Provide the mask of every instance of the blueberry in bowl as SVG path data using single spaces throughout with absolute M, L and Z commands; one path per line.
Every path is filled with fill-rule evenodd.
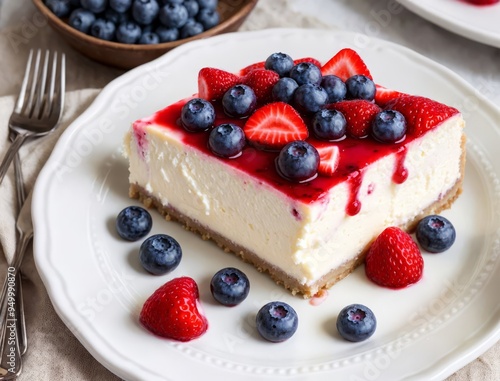
M 47 19 L 50 26 L 68 42 L 75 49 L 90 58 L 107 65 L 123 69 L 130 69 L 157 58 L 175 47 L 187 42 L 237 30 L 255 6 L 258 0 L 243 0 L 236 3 L 231 0 L 186 0 L 182 1 L 150 0 L 33 0 L 34 4 Z M 166 12 L 171 8 L 175 8 L 177 13 Z

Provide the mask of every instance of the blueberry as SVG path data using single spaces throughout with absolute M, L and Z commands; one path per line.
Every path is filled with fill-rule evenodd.
M 102 12 L 106 9 L 107 5 L 107 0 L 80 0 L 81 6 L 86 9 L 96 14 Z
M 81 4 L 80 0 L 69 0 L 72 8 L 74 9 L 82 7 L 81 6 Z
M 159 36 L 155 33 L 153 32 L 143 32 L 138 42 L 140 44 L 150 45 L 151 44 L 156 44 L 160 42 Z
M 294 65 L 294 61 L 289 55 L 284 53 L 279 52 L 271 54 L 266 60 L 265 63 L 265 69 L 274 71 L 278 73 L 280 77 L 286 77 L 289 75 L 290 71 Z
M 70 15 L 72 9 L 72 5 L 70 0 L 47 0 L 46 5 L 57 17 L 61 18 L 66 17 Z
M 69 25 L 81 32 L 85 33 L 89 32 L 91 26 L 95 20 L 95 14 L 90 11 L 82 8 L 78 8 L 73 11 L 70 16 L 68 21 Z
M 406 131 L 406 121 L 404 116 L 400 112 L 393 110 L 385 110 L 378 113 L 373 119 L 371 127 L 371 133 L 374 139 L 383 143 L 393 143 L 401 141 L 405 137 Z
M 209 29 L 219 24 L 220 20 L 220 16 L 217 10 L 207 9 L 209 8 L 204 8 L 199 10 L 199 12 L 196 17 L 197 21 L 201 24 L 202 24 L 205 30 Z
M 193 19 L 188 19 L 188 20 L 180 30 L 180 38 L 188 38 L 197 35 L 201 33 L 205 30 L 202 24 L 198 22 Z
M 123 13 L 129 10 L 132 5 L 133 0 L 109 0 L 109 5 L 110 9 L 112 9 L 120 13 Z
M 174 270 L 179 264 L 182 258 L 182 250 L 178 242 L 170 236 L 165 234 L 157 234 L 147 238 L 141 245 L 139 252 L 140 261 L 144 269 L 150 273 L 156 275 L 164 275 Z
M 168 28 L 162 25 L 161 25 L 156 28 L 155 33 L 159 36 L 160 42 L 169 42 L 174 41 L 178 39 L 180 34 L 178 29 L 176 28 Z
M 116 38 L 118 42 L 130 44 L 134 44 L 138 41 L 142 34 L 141 26 L 132 21 L 127 21 L 127 22 L 120 24 L 117 29 L 116 34 Z
M 156 0 L 134 0 L 132 7 L 132 16 L 136 22 L 142 25 L 148 25 L 152 23 L 156 18 L 159 12 L 160 8 Z
M 228 123 L 219 125 L 210 132 L 208 144 L 213 153 L 221 157 L 232 158 L 238 157 L 241 153 L 246 143 L 244 131 L 240 127 L 234 124 Z
M 324 88 L 328 95 L 328 103 L 334 103 L 343 100 L 346 96 L 347 91 L 346 84 L 338 77 L 334 75 L 327 75 L 322 78 L 321 85 Z
M 250 282 L 246 275 L 238 269 L 230 267 L 219 270 L 212 278 L 210 284 L 210 290 L 215 300 L 226 306 L 234 306 L 239 304 L 246 299 L 250 290 Z
M 313 84 L 318 85 L 322 82 L 322 77 L 321 70 L 317 66 L 312 63 L 308 62 L 302 62 L 292 67 L 290 71 L 290 77 L 296 81 L 299 86 L 305 84 Z
M 199 5 L 197 1 L 195 0 L 185 0 L 182 4 L 186 7 L 188 14 L 188 18 L 192 18 L 198 14 L 199 10 Z
M 187 22 L 189 17 L 187 10 L 185 6 L 181 4 L 175 4 L 169 3 L 160 8 L 159 14 L 159 19 L 162 24 L 168 28 L 181 28 Z
M 356 342 L 363 341 L 372 336 L 376 329 L 377 323 L 374 313 L 366 306 L 359 304 L 351 304 L 351 305 L 344 307 L 340 312 L 337 318 L 336 325 L 338 331 L 341 336 L 348 341 Z
M 118 215 L 116 219 L 116 229 L 119 236 L 128 241 L 135 241 L 147 235 L 150 231 L 152 227 L 152 218 L 148 211 L 141 207 L 137 206 L 130 206 L 123 209 Z
M 182 108 L 181 113 L 181 125 L 187 130 L 191 132 L 205 131 L 212 127 L 215 120 L 215 110 L 213 106 L 210 102 L 200 98 L 193 98 L 187 102 Z
M 313 84 L 305 84 L 301 85 L 295 90 L 293 100 L 295 107 L 300 111 L 306 113 L 314 113 L 320 110 L 327 103 L 328 99 L 328 95 L 324 89 L 320 86 Z
M 319 139 L 331 141 L 342 139 L 345 135 L 347 122 L 344 116 L 341 112 L 331 109 L 323 109 L 315 113 L 311 121 L 311 129 L 314 135 Z
M 111 8 L 108 8 L 103 14 L 104 19 L 108 21 L 112 22 L 116 25 L 115 26 L 125 22 L 129 21 L 129 15 L 127 12 L 121 13 Z
M 116 27 L 113 22 L 102 19 L 95 20 L 90 29 L 90 34 L 95 37 L 103 40 L 112 41 L 115 37 L 115 33 Z
M 304 141 L 293 141 L 283 147 L 278 156 L 276 165 L 279 174 L 286 179 L 294 181 L 302 182 L 310 180 L 316 176 L 319 163 L 320 160 L 318 151 L 310 144 Z
M 366 100 L 371 101 L 375 98 L 376 88 L 375 83 L 369 78 L 363 75 L 354 75 L 346 80 L 347 98 L 352 99 L 362 99 Z
M 289 77 L 285 77 L 279 79 L 273 87 L 272 92 L 272 96 L 274 101 L 279 101 L 287 103 L 291 103 L 293 100 L 293 96 L 295 91 L 298 87 L 296 81 Z
M 456 232 L 452 223 L 444 217 L 437 215 L 430 215 L 425 217 L 418 223 L 416 231 L 416 237 L 421 247 L 425 250 L 432 253 L 440 253 L 450 248 L 456 240 Z
M 227 90 L 223 96 L 222 100 L 222 104 L 224 111 L 228 116 L 235 117 L 244 117 L 248 116 L 255 110 L 257 98 L 253 90 L 249 86 L 241 84 L 242 85 L 236 85 Z
M 160 3 L 162 6 L 170 3 L 171 4 L 183 4 L 185 0 L 160 0 Z
M 295 310 L 291 306 L 286 303 L 277 301 L 273 301 L 263 306 L 258 312 L 256 318 L 256 326 L 259 333 L 266 340 L 273 342 L 282 342 L 292 337 L 298 328 L 298 316 Z
M 199 4 L 200 9 L 212 9 L 212 10 L 216 9 L 218 4 L 218 0 L 197 0 Z

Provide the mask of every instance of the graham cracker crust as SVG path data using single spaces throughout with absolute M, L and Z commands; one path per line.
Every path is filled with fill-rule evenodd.
M 300 294 L 305 298 L 314 297 L 320 290 L 328 289 L 354 271 L 364 260 L 366 254 L 372 242 L 367 245 L 361 253 L 338 268 L 332 270 L 311 286 L 304 285 L 296 279 L 291 277 L 282 270 L 272 265 L 255 253 L 235 243 L 196 221 L 184 215 L 172 206 L 162 204 L 159 199 L 149 193 L 143 188 L 136 184 L 130 184 L 129 196 L 140 201 L 148 208 L 154 207 L 168 220 L 174 220 L 180 222 L 188 230 L 199 234 L 205 240 L 212 240 L 226 252 L 234 253 L 244 261 L 250 263 L 260 272 L 266 272 L 278 285 L 282 285 L 294 295 Z M 408 232 L 412 232 L 420 220 L 426 215 L 437 214 L 450 207 L 462 192 L 462 186 L 465 169 L 466 153 L 465 147 L 466 139 L 464 134 L 462 141 L 461 176 L 450 190 L 436 202 L 424 210 L 412 220 L 400 227 Z

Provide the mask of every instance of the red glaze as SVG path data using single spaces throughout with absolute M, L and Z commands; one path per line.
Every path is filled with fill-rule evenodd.
M 407 149 L 405 145 L 416 138 L 408 135 L 403 142 L 394 144 L 384 144 L 369 138 L 360 139 L 348 137 L 341 141 L 333 142 L 340 148 L 340 161 L 337 169 L 333 176 L 324 176 L 320 175 L 310 181 L 302 183 L 295 183 L 284 179 L 276 172 L 275 163 L 277 152 L 263 151 L 247 145 L 240 157 L 233 159 L 218 158 L 227 164 L 256 178 L 280 191 L 294 200 L 308 204 L 313 203 L 324 197 L 326 192 L 334 186 L 347 180 L 350 187 L 350 196 L 346 209 L 346 213 L 352 216 L 357 214 L 361 208 L 361 204 L 358 198 L 358 192 L 363 182 L 363 169 L 381 158 L 394 153 L 398 156 L 392 179 L 395 183 L 400 184 L 404 182 L 408 176 L 408 172 L 404 164 Z M 134 129 L 137 136 L 141 136 L 141 131 L 147 124 L 156 124 L 183 134 L 183 140 L 186 145 L 194 147 L 208 155 L 213 156 L 208 146 L 208 132 L 202 132 L 194 133 L 184 130 L 180 124 L 179 118 L 182 107 L 187 100 L 182 100 L 159 111 L 150 119 L 137 121 L 134 125 Z M 217 115 L 215 125 L 223 123 L 234 123 L 242 127 L 247 119 L 228 118 L 216 105 Z M 314 144 L 325 144 L 311 137 L 306 140 Z

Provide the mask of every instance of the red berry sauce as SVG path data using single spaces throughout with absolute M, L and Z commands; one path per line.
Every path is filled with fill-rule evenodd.
M 363 173 L 365 168 L 379 159 L 391 154 L 396 154 L 396 161 L 392 181 L 397 184 L 402 184 L 408 178 L 408 171 L 405 166 L 405 161 L 407 149 L 405 145 L 416 138 L 408 135 L 402 143 L 388 144 L 381 143 L 370 138 L 358 139 L 349 137 L 334 143 L 340 148 L 340 160 L 338 168 L 332 177 L 319 175 L 313 180 L 301 183 L 297 183 L 286 180 L 278 174 L 275 165 L 275 159 L 278 153 L 260 150 L 248 145 L 244 149 L 242 155 L 234 159 L 219 158 L 229 165 L 256 178 L 278 190 L 293 199 L 307 204 L 319 201 L 326 196 L 328 190 L 338 184 L 347 180 L 349 185 L 350 194 L 346 210 L 347 215 L 353 216 L 359 213 L 362 206 L 358 197 L 358 193 L 363 181 Z M 209 132 L 188 132 L 182 127 L 179 120 L 181 109 L 187 100 L 182 100 L 167 107 L 157 112 L 152 118 L 140 120 L 134 123 L 134 129 L 139 145 L 144 145 L 142 135 L 144 127 L 150 124 L 155 124 L 182 134 L 184 143 L 197 149 L 209 155 L 214 156 L 207 145 Z M 243 127 L 246 119 L 236 119 L 227 117 L 216 106 L 217 114 L 215 125 L 223 123 L 233 123 Z M 311 137 L 307 141 L 313 144 L 326 144 Z

